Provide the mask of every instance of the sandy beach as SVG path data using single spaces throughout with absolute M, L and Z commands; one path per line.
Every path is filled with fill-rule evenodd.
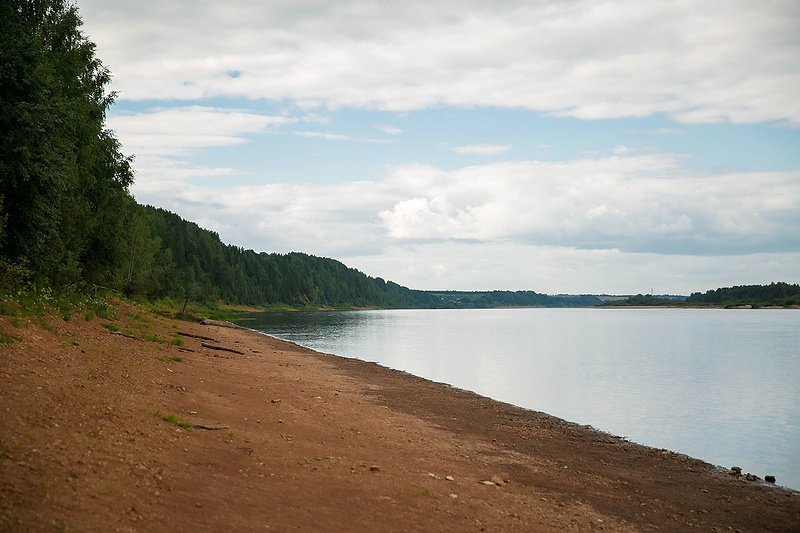
M 667 451 L 646 447 L 588 428 L 361 361 L 316 353 L 248 330 L 178 321 L 123 304 L 120 320 L 0 318 L 0 331 L 15 338 L 0 348 L 0 529 L 7 531 L 55 530 L 74 531 L 527 531 L 599 530 L 620 531 L 800 531 L 800 493 Z

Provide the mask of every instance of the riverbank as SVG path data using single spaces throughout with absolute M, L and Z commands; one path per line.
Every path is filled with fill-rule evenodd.
M 361 361 L 323 355 L 246 330 L 182 322 L 145 313 L 142 309 L 122 306 L 120 320 L 14 320 L 0 316 L 0 330 L 13 341 L 0 345 L 0 522 L 2 529 L 159 530 L 430 530 L 487 531 L 700 529 L 724 531 L 797 530 L 800 525 L 800 493 L 759 481 L 748 481 L 695 459 L 630 443 L 597 431 Z

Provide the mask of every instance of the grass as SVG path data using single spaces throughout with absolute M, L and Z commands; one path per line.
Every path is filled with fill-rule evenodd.
M 0 332 L 0 345 L 6 345 L 11 344 L 16 341 L 19 340 L 19 337 L 9 334 L 3 333 L 5 332 Z
M 164 414 L 156 411 L 155 415 L 159 417 L 163 420 L 170 423 L 174 424 L 184 429 L 191 429 L 192 427 L 191 423 L 175 414 Z
M 101 324 L 102 327 L 110 331 L 115 332 L 119 332 L 120 330 L 119 326 L 115 324 L 108 322 L 104 322 L 106 323 Z
M 50 322 L 43 318 L 40 318 L 38 321 L 39 325 L 45 330 L 51 333 L 56 333 L 56 329 L 54 327 Z
M 417 496 L 430 498 L 434 498 L 434 499 L 438 498 L 438 494 L 435 492 L 427 489 L 417 493 Z
M 144 335 L 143 339 L 150 342 L 154 342 L 162 344 L 167 344 L 168 342 L 167 340 L 163 338 L 156 335 Z
M 175 356 L 156 356 L 155 359 L 161 362 L 183 362 L 184 360 L 183 358 Z

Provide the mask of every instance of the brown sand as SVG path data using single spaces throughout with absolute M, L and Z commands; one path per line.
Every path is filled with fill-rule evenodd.
M 800 531 L 800 493 L 758 481 L 748 481 L 686 456 L 633 444 L 593 430 L 368 363 L 319 354 L 245 330 L 195 324 L 154 317 L 137 308 L 125 307 L 118 326 L 138 337 L 157 335 L 169 339 L 178 331 L 213 337 L 215 341 L 183 337 L 188 352 L 159 342 L 126 338 L 103 328 L 100 319 L 15 320 L 0 316 L 0 331 L 19 338 L 0 347 L 0 530 L 163 531 L 351 531 L 522 531 L 611 530 Z M 161 417 L 172 413 L 191 423 L 229 429 L 184 429 Z M 201 347 L 203 343 L 241 351 L 243 355 Z

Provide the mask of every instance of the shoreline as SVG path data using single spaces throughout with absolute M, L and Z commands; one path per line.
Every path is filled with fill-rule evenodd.
M 199 530 L 241 529 L 404 530 L 516 531 L 689 529 L 796 530 L 800 524 L 800 492 L 759 481 L 749 481 L 687 456 L 630 442 L 597 430 L 368 362 L 314 351 L 254 330 L 188 323 L 157 317 L 141 317 L 141 310 L 127 308 L 116 325 L 137 337 L 136 325 L 145 324 L 153 336 L 182 338 L 182 346 L 119 336 L 95 321 L 51 319 L 49 329 L 33 323 L 16 328 L 0 316 L 1 331 L 12 331 L 19 340 L 0 347 L 0 413 L 0 524 L 2 529 L 50 528 L 164 530 L 191 526 Z

